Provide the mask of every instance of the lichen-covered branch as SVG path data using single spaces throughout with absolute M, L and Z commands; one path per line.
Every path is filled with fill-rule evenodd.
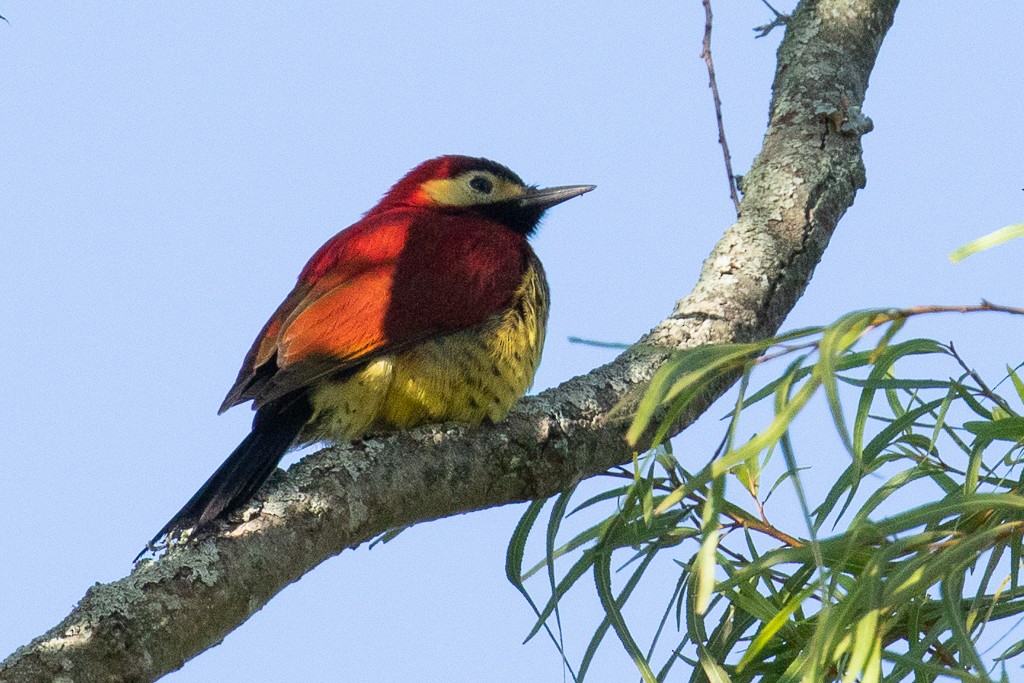
M 0 667 L 0 683 L 31 681 L 146 681 L 158 678 L 218 642 L 282 589 L 324 560 L 390 529 L 458 513 L 547 496 L 632 457 L 623 437 L 627 418 L 609 416 L 611 409 L 637 392 L 672 350 L 710 343 L 748 341 L 774 334 L 803 291 L 838 222 L 864 183 L 860 136 L 871 127 L 860 111 L 871 70 L 898 0 L 819 0 L 802 2 L 791 18 L 779 53 L 769 125 L 762 150 L 744 181 L 740 217 L 726 232 L 705 263 L 698 283 L 665 320 L 644 337 L 645 350 L 627 352 L 611 363 L 522 402 L 506 422 L 477 429 L 441 428 L 425 429 L 323 450 L 272 478 L 246 522 L 223 526 L 215 536 L 174 550 L 156 562 L 144 563 L 122 580 L 93 587 L 64 621 L 9 657 Z M 694 412 L 678 425 L 679 430 L 696 416 Z

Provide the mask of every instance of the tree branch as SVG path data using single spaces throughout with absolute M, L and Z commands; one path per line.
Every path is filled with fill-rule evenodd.
M 871 127 L 859 111 L 880 44 L 893 19 L 898 0 L 819 0 L 802 2 L 793 15 L 780 48 L 769 125 L 761 151 L 745 181 L 740 216 L 711 253 L 692 292 L 677 304 L 672 314 L 641 340 L 645 349 L 628 351 L 611 363 L 521 402 L 506 422 L 482 429 L 428 428 L 322 450 L 273 478 L 244 523 L 224 524 L 215 536 L 173 550 L 156 562 L 143 563 L 122 580 L 92 587 L 66 620 L 11 655 L 0 667 L 0 683 L 35 681 L 153 680 L 217 643 L 282 589 L 324 560 L 392 528 L 499 505 L 548 496 L 632 457 L 623 437 L 629 412 L 611 414 L 617 404 L 632 400 L 672 350 L 712 343 L 749 341 L 774 334 L 807 285 L 837 223 L 865 182 L 859 137 Z M 718 395 L 708 397 L 672 431 L 679 431 Z

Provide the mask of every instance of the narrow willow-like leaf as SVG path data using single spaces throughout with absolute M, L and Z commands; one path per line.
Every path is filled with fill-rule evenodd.
M 1007 441 L 1018 443 L 1024 441 L 1024 417 L 1011 416 L 991 421 L 969 421 L 962 424 L 965 429 L 978 436 L 985 439 Z
M 740 447 L 716 460 L 711 463 L 709 473 L 712 478 L 725 474 L 730 468 L 776 443 L 788 429 L 795 417 L 806 405 L 817 389 L 819 385 L 815 380 L 808 380 L 776 413 L 772 421 L 765 430 Z
M 986 627 L 992 616 L 995 606 L 999 601 L 1003 590 L 1009 583 L 1009 577 L 1006 577 L 992 595 L 992 600 L 988 602 L 986 592 L 991 581 L 1007 548 L 1007 544 L 1004 539 L 996 543 L 989 555 L 989 559 L 986 565 L 985 570 L 978 584 L 978 589 L 974 598 L 972 606 L 973 610 L 984 611 L 981 624 L 979 626 L 979 631 Z
M 946 422 L 946 416 L 953 402 L 955 391 L 950 387 L 949 391 L 945 395 L 935 416 L 935 422 L 929 443 L 925 449 L 926 453 L 932 454 L 938 441 L 940 434 L 943 433 Z
M 579 668 L 578 681 L 582 682 L 596 652 L 608 629 L 612 625 L 610 615 L 606 612 L 605 617 L 596 630 L 585 652 Z M 626 583 L 616 603 L 619 608 L 624 604 L 635 588 L 647 567 L 654 558 L 656 553 L 648 553 Z
M 642 652 L 631 635 L 621 612 L 621 608 L 629 594 L 624 590 L 619 599 L 615 598 L 611 583 L 611 553 L 599 553 L 594 564 L 594 576 L 596 588 L 607 618 L 623 646 L 636 665 L 645 683 L 657 683 L 655 676 Z M 647 566 L 645 561 L 637 570 L 633 576 L 638 579 Z
M 877 383 L 878 378 L 885 375 L 888 371 L 887 367 L 877 363 L 869 375 L 869 380 L 875 380 L 874 384 L 866 383 L 862 390 L 854 418 L 852 433 L 852 448 L 854 468 L 854 478 L 858 478 L 863 462 L 863 448 L 865 431 L 871 406 L 874 402 L 875 394 L 878 388 Z
M 918 676 L 917 681 L 934 680 L 938 677 L 950 678 L 969 683 L 986 683 L 992 681 L 987 676 L 983 678 L 960 669 L 948 666 L 936 664 L 910 654 L 905 654 L 892 651 L 885 651 L 885 659 L 904 665 Z M 923 678 L 928 675 L 933 678 Z
M 1011 536 L 1015 542 L 1011 544 L 1010 566 L 1012 568 L 1010 577 L 1011 581 L 1011 590 L 1015 591 L 1019 589 L 1021 584 L 1020 579 L 1021 572 L 1024 565 L 1024 537 L 1024 533 L 1019 528 L 1016 533 Z
M 535 606 L 534 610 L 537 615 L 537 620 L 524 640 L 524 644 L 530 640 L 543 628 L 547 629 L 547 621 L 556 608 L 560 599 L 564 596 L 573 585 L 592 568 L 595 557 L 594 552 L 584 552 L 582 556 L 573 564 L 558 583 L 542 609 L 538 611 Z
M 1000 655 L 996 657 L 996 661 L 1003 661 L 1017 656 L 1024 653 L 1024 640 L 1021 640 L 1012 645 L 1004 650 Z
M 916 595 L 921 595 L 934 584 L 966 571 L 977 559 L 980 554 L 990 549 L 1006 531 L 1005 525 L 959 538 L 956 542 L 948 542 L 939 552 L 928 552 L 929 544 L 918 544 L 913 537 L 903 544 L 908 547 L 919 545 L 923 551 L 916 554 L 909 560 L 899 563 L 897 570 L 892 575 L 892 582 L 896 585 L 887 592 L 892 600 L 898 603 Z M 959 612 L 966 612 L 977 605 L 977 601 L 964 599 L 957 595 Z M 998 607 L 993 607 L 993 616 L 998 612 Z
M 945 399 L 937 399 L 918 406 L 910 410 L 903 412 L 901 416 L 894 420 L 874 436 L 864 448 L 863 455 L 865 462 L 869 462 L 880 455 L 883 450 L 897 438 L 911 428 L 922 416 L 927 415 L 941 406 Z
M 875 659 L 874 664 L 878 663 L 878 652 L 880 645 L 877 631 L 879 612 L 877 608 L 869 611 L 859 619 L 854 632 L 851 650 L 845 673 L 842 679 L 843 683 L 851 683 L 861 677 L 870 666 L 869 660 Z
M 545 500 L 538 500 L 530 503 L 516 527 L 510 540 L 506 555 L 506 576 L 509 581 L 523 596 L 536 615 L 540 616 L 540 612 L 522 581 L 522 564 L 525 553 L 525 545 L 531 530 L 546 502 Z M 576 681 L 576 676 L 572 672 L 572 668 L 562 648 L 559 640 L 543 620 L 544 627 L 549 637 L 559 652 L 565 665 Z
M 966 496 L 975 493 L 978 489 L 979 480 L 982 463 L 982 457 L 985 449 L 988 444 L 987 439 L 983 438 L 978 438 L 976 442 L 969 459 L 967 470 L 964 477 L 963 491 Z
M 617 499 L 627 492 L 631 484 L 629 484 L 604 491 L 603 491 L 589 498 L 583 502 L 575 506 L 566 516 L 570 516 L 580 511 L 603 501 Z
M 974 644 L 963 618 L 959 602 L 963 586 L 963 577 L 957 574 L 948 576 L 940 584 L 940 592 L 942 599 L 942 606 L 946 622 L 952 633 L 956 648 L 980 676 L 985 674 L 986 668 Z
M 557 599 L 553 600 L 559 651 L 564 653 L 564 636 L 560 610 L 558 606 L 568 587 L 560 593 L 555 573 L 555 545 L 558 531 L 575 487 L 563 492 L 557 498 L 550 513 L 546 536 L 545 553 L 547 561 L 547 574 L 551 595 Z
M 731 653 L 742 643 L 745 647 L 746 639 L 745 635 L 757 621 L 752 616 L 734 607 L 730 606 L 707 640 L 704 649 L 713 661 L 721 663 L 729 660 Z
M 867 380 L 843 379 L 847 382 L 863 389 L 859 400 L 854 422 L 853 439 L 853 449 L 856 454 L 862 453 L 864 430 L 866 425 L 870 407 L 874 400 L 875 391 L 879 389 L 907 389 L 944 388 L 948 387 L 948 382 L 931 380 L 912 380 L 898 379 L 891 376 L 891 370 L 899 359 L 913 355 L 947 353 L 945 349 L 931 340 L 915 339 L 907 342 L 882 347 L 880 342 L 872 355 L 873 365 Z M 889 334 L 900 327 L 894 323 L 887 331 L 883 340 L 890 340 Z
M 958 396 L 964 403 L 969 408 L 985 420 L 989 421 L 993 420 L 993 413 L 974 397 L 972 389 L 961 382 L 963 381 L 955 381 L 950 384 L 956 391 Z
M 780 384 L 787 383 L 791 384 L 802 380 L 813 373 L 814 366 L 804 366 L 805 361 L 809 358 L 811 354 L 804 354 L 796 358 L 778 378 L 770 382 L 745 399 L 742 407 L 745 409 L 767 398 L 775 395 Z M 850 362 L 847 357 L 846 362 Z
M 733 471 L 744 487 L 756 498 L 758 493 L 760 478 L 760 460 L 759 455 L 754 455 L 745 462 L 736 466 Z M 738 393 L 735 405 L 730 417 L 730 423 L 727 431 L 725 451 L 732 449 L 736 434 L 740 417 L 742 413 L 744 398 L 750 381 L 750 371 L 749 367 L 740 380 Z
M 945 518 L 990 510 L 1012 512 L 1015 516 L 1024 513 L 1024 497 L 1010 493 L 993 494 L 989 493 L 980 493 L 965 497 L 951 496 L 939 501 L 929 502 L 875 523 L 879 530 L 886 534 L 894 534 L 920 526 L 938 522 Z
M 882 675 L 882 654 L 883 646 L 881 636 L 876 636 L 873 642 L 873 646 L 867 663 L 865 667 L 864 675 L 861 680 L 861 683 L 879 683 Z
M 1015 369 L 1007 365 L 1007 371 L 1008 375 L 1011 379 L 1019 400 L 1024 404 L 1024 381 L 1022 381 Z
M 811 596 L 817 587 L 812 585 L 793 596 L 778 608 L 773 617 L 764 624 L 752 641 L 749 647 L 737 665 L 737 672 L 742 672 L 762 651 L 771 640 L 789 621 L 792 616 L 801 606 L 804 600 Z
M 809 659 L 810 659 L 809 653 L 805 652 L 800 653 L 797 657 L 792 660 L 789 665 L 781 675 L 777 677 L 777 683 L 818 683 L 815 679 L 811 678 Z
M 823 387 L 836 431 L 844 445 L 854 458 L 858 460 L 858 455 L 854 448 L 846 423 L 837 381 L 838 359 L 849 350 L 873 323 L 878 318 L 885 315 L 884 311 L 872 310 L 854 312 L 843 317 L 825 330 L 819 343 L 819 358 L 814 371 L 817 378 Z
M 689 582 L 687 592 L 687 607 L 686 612 L 687 630 L 692 641 L 696 646 L 698 654 L 698 663 L 701 663 L 701 671 L 706 676 L 709 669 L 717 673 L 721 669 L 720 662 L 716 661 L 705 645 L 709 640 L 702 620 L 696 607 L 696 601 L 697 597 L 692 582 Z
M 1016 238 L 1024 236 L 1024 222 L 1006 226 L 976 239 L 953 251 L 949 256 L 950 261 L 955 264 L 972 255 L 999 245 Z
M 949 382 L 944 380 L 912 379 L 883 378 L 877 379 L 860 379 L 842 376 L 838 376 L 838 380 L 844 384 L 859 388 L 897 390 L 943 389 L 949 386 Z
M 938 342 L 928 339 L 915 339 L 888 346 L 889 350 L 903 356 L 929 354 L 943 354 L 948 355 L 948 351 Z M 875 350 L 847 353 L 839 358 L 836 364 L 837 373 L 874 364 Z M 778 379 L 769 383 L 747 398 L 744 403 L 744 409 L 766 398 L 776 392 L 777 384 L 782 380 Z M 806 367 L 802 367 L 795 373 L 795 379 L 800 380 L 813 372 L 814 365 Z M 843 381 L 854 383 L 861 382 L 865 380 L 847 379 Z M 800 360 L 800 364 L 808 357 L 803 355 Z
M 712 529 L 707 532 L 700 548 L 694 560 L 694 570 L 696 597 L 695 609 L 699 615 L 704 615 L 707 611 L 715 586 L 715 572 L 717 565 L 716 556 L 720 533 L 718 529 Z
M 648 429 L 657 411 L 667 403 L 672 402 L 674 413 L 678 414 L 712 382 L 724 374 L 742 367 L 748 359 L 755 356 L 769 346 L 769 341 L 756 344 L 736 344 L 708 345 L 680 351 L 662 365 L 655 374 L 637 408 L 635 417 L 626 437 L 628 443 L 634 446 Z M 656 436 L 653 441 L 658 444 L 664 439 Z
M 595 541 L 605 530 L 612 520 L 606 519 L 579 533 L 569 541 L 558 547 L 553 554 L 554 559 L 561 557 L 575 550 L 589 542 Z M 528 570 L 522 574 L 522 581 L 527 580 L 539 571 L 547 566 L 549 559 L 546 557 L 534 565 Z
M 897 473 L 872 493 L 853 517 L 850 522 L 850 528 L 855 528 L 868 522 L 869 515 L 880 505 L 892 495 L 900 492 L 909 483 L 929 476 L 929 472 L 919 467 L 915 467 Z
M 780 438 L 779 444 L 788 468 L 793 474 L 792 481 L 806 526 L 809 532 L 810 541 L 807 545 L 812 551 L 816 565 L 821 567 L 823 563 L 818 542 L 817 535 L 814 525 L 812 515 L 796 464 L 796 459 L 790 441 L 788 433 L 783 433 Z
M 733 604 L 759 621 L 765 623 L 772 621 L 779 613 L 778 603 L 786 604 L 788 601 L 780 595 L 773 602 L 760 594 L 752 581 L 747 581 L 739 584 L 735 590 L 723 592 Z M 797 637 L 798 633 L 794 624 L 786 619 L 776 625 L 787 639 Z M 799 604 L 793 606 L 794 611 L 799 608 Z M 767 643 L 768 638 L 763 642 Z M 774 637 L 775 633 L 770 636 Z
M 726 671 L 716 662 L 712 659 L 703 650 L 698 653 L 700 664 L 705 675 L 710 683 L 731 683 L 731 680 Z
M 890 310 L 879 316 L 874 320 L 872 324 L 877 326 L 883 324 L 883 320 L 887 319 L 889 323 L 871 352 L 870 358 L 872 364 L 877 364 L 880 356 L 887 351 L 896 336 L 903 328 L 907 319 L 900 310 Z
M 778 409 L 774 418 L 765 431 L 750 439 L 747 443 L 715 460 L 696 474 L 687 482 L 669 494 L 655 509 L 654 514 L 658 515 L 677 503 L 684 497 L 708 484 L 712 480 L 727 473 L 731 468 L 766 449 L 774 445 L 785 432 L 795 417 L 811 398 L 819 385 L 816 380 L 809 380 L 787 403 Z
M 582 338 L 574 336 L 570 336 L 566 339 L 569 343 L 601 348 L 624 350 L 631 349 L 636 345 L 618 342 L 611 342 Z
M 668 601 L 652 640 L 651 644 L 648 649 L 646 656 L 647 661 L 652 661 L 657 644 L 664 630 L 668 623 L 674 608 L 685 586 L 686 574 L 682 573 L 677 580 L 675 588 Z M 657 675 L 658 681 L 663 680 L 666 669 L 662 669 Z
M 535 500 L 530 503 L 517 525 L 510 539 L 506 554 L 506 576 L 510 583 L 514 586 L 532 603 L 522 583 L 522 565 L 525 554 L 525 546 L 531 530 L 546 502 L 545 500 Z
M 813 528 L 815 533 L 819 532 L 845 492 L 852 488 L 856 476 L 864 476 L 872 472 L 879 462 L 873 460 L 866 471 L 857 470 L 851 463 L 839 476 L 826 495 L 823 500 L 813 512 Z M 833 528 L 838 524 L 841 515 L 838 515 L 834 523 Z M 847 496 L 848 501 L 853 496 Z
M 702 509 L 702 531 L 704 538 L 698 551 L 693 568 L 695 579 L 695 607 L 700 615 L 704 615 L 710 604 L 715 585 L 715 571 L 717 567 L 717 550 L 720 537 L 718 518 L 725 492 L 725 477 L 720 477 L 713 480 Z
M 641 515 L 645 524 L 650 524 L 652 520 L 652 516 L 654 504 L 654 496 L 652 488 L 649 486 L 644 486 L 642 491 L 641 506 Z

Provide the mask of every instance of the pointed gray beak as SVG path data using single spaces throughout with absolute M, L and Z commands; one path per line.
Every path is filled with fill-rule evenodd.
M 528 188 L 518 199 L 519 206 L 523 208 L 534 207 L 546 209 L 595 189 L 596 185 L 572 185 L 547 188 Z

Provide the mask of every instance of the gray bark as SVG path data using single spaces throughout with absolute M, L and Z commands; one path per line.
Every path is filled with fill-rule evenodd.
M 279 591 L 328 558 L 391 529 L 464 512 L 549 496 L 631 458 L 632 451 L 622 438 L 629 420 L 608 414 L 619 403 L 634 396 L 672 351 L 712 343 L 751 341 L 773 335 L 804 290 L 838 222 L 865 181 L 859 138 L 871 125 L 860 113 L 869 77 L 884 36 L 891 24 L 899 0 L 806 0 L 794 12 L 779 51 L 769 125 L 761 151 L 744 181 L 740 215 L 711 253 L 692 292 L 676 304 L 672 314 L 641 340 L 648 348 L 626 352 L 615 361 L 522 402 L 502 424 L 474 429 L 428 428 L 321 450 L 270 480 L 244 523 L 224 524 L 215 536 L 176 549 L 154 562 L 143 563 L 122 580 L 93 586 L 65 620 L 13 654 L 0 666 L 0 683 L 31 681 L 149 681 L 175 669 L 224 638 Z M 679 431 L 716 397 L 710 394 L 673 429 Z

